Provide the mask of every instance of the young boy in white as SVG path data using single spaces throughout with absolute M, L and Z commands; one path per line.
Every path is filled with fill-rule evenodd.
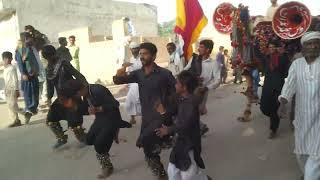
M 17 99 L 19 96 L 19 89 L 17 73 L 16 68 L 11 64 L 12 58 L 12 53 L 10 52 L 4 52 L 2 53 L 2 57 L 4 64 L 4 70 L 3 75 L 5 83 L 5 95 L 7 104 L 8 104 L 10 118 L 14 122 L 8 126 L 11 127 L 21 126 L 21 122 L 19 119 L 18 114 L 19 108 L 17 103 Z

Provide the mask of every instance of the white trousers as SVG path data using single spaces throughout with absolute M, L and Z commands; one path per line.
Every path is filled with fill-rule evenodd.
M 177 76 L 179 74 L 179 70 L 178 66 L 177 66 L 173 63 L 169 63 L 168 68 L 169 72 L 170 70 L 173 76 Z
M 199 170 L 199 168 L 196 163 L 194 159 L 194 156 L 193 151 L 189 151 L 189 156 L 191 160 L 191 164 L 188 170 L 186 171 L 182 171 L 175 166 L 174 164 L 170 163 L 169 162 L 168 169 L 168 174 L 169 180 L 208 180 L 207 176 Z
M 297 157 L 298 163 L 301 169 L 301 170 L 304 174 L 304 180 L 319 180 L 320 178 L 320 157 L 311 156 L 307 155 L 297 155 Z
M 48 95 L 47 90 L 47 82 L 46 80 L 42 82 L 39 82 L 39 93 L 40 93 L 39 97 L 41 97 L 42 102 L 46 102 L 48 100 L 47 95 Z
M 129 85 L 129 89 L 126 100 L 125 105 L 126 110 L 128 115 L 132 116 L 141 115 L 141 107 L 139 97 L 139 87 L 137 83 L 130 83 Z
M 18 114 L 19 110 L 18 103 L 17 104 L 18 100 L 16 94 L 16 90 L 5 90 L 6 101 L 8 106 L 9 114 L 11 120 L 14 120 L 12 121 L 18 120 Z

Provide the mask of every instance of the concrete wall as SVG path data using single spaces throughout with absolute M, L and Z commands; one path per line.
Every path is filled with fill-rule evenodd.
M 117 53 L 115 53 L 115 43 L 111 40 L 105 41 L 87 44 L 80 46 L 80 61 L 81 71 L 86 77 L 90 83 L 95 83 L 98 79 L 107 84 L 112 84 L 112 78 L 115 74 L 117 70 L 121 67 L 122 63 L 117 61 Z M 161 66 L 166 67 L 169 58 L 166 52 L 165 53 L 165 48 L 162 48 L 162 45 L 168 43 L 167 39 L 156 38 L 158 40 L 153 42 L 159 47 L 159 50 L 156 62 L 158 64 Z
M 154 43 L 157 47 L 158 51 L 157 56 L 156 63 L 161 64 L 164 66 L 168 64 L 169 59 L 169 55 L 166 48 L 167 43 L 171 40 L 169 38 L 161 37 L 143 37 L 142 40 L 144 42 L 150 42 Z
M 136 30 L 137 35 L 156 36 L 157 34 L 157 11 L 154 6 L 122 2 L 114 2 L 110 0 L 52 0 L 2 0 L 4 8 L 12 8 L 16 9 L 18 15 L 20 31 L 22 31 L 25 25 L 31 24 L 42 32 L 48 35 L 49 39 L 54 42 L 58 37 L 58 33 L 85 26 L 92 27 L 92 33 L 98 35 L 111 35 L 111 29 L 112 21 L 127 16 L 131 18 Z
M 80 58 L 81 64 L 81 73 L 83 73 L 86 77 L 90 83 L 95 83 L 99 78 L 103 83 L 108 84 L 112 83 L 112 79 L 113 75 L 117 72 L 115 71 L 120 68 L 120 64 L 117 63 L 117 58 L 116 53 L 114 53 L 115 49 L 114 47 L 114 43 L 111 39 L 110 41 L 105 41 L 101 42 L 91 43 L 86 46 L 81 46 Z
M 80 27 L 82 28 L 73 29 L 68 31 L 60 32 L 58 34 L 59 37 L 66 37 L 68 39 L 69 36 L 74 35 L 76 38 L 76 45 L 86 45 L 90 43 L 90 37 L 92 37 L 92 33 L 90 28 L 88 27 Z
M 64 32 L 60 32 L 58 36 L 64 37 L 68 37 L 71 35 L 75 35 L 77 40 L 76 43 L 80 48 L 79 56 L 81 73 L 85 76 L 90 83 L 94 83 L 99 80 L 106 84 L 112 84 L 112 78 L 123 63 L 118 60 L 117 46 L 117 42 L 110 40 L 105 40 L 98 42 L 92 42 L 93 37 L 89 27 L 84 27 Z M 169 41 L 169 38 L 155 37 L 141 37 L 134 36 L 131 40 L 139 43 L 144 42 L 150 42 L 154 43 L 158 47 L 158 51 L 156 63 L 163 67 L 167 66 L 169 58 L 168 54 L 166 50 L 166 45 Z M 128 48 L 127 47 L 128 54 L 131 55 L 125 59 L 128 59 L 132 56 Z
M 13 53 L 14 53 L 15 50 L 17 45 L 17 38 L 19 37 L 18 30 L 17 32 L 18 27 L 17 16 L 15 15 L 13 15 L 9 20 L 0 22 L 0 44 L 0 54 L 5 51 L 9 51 Z

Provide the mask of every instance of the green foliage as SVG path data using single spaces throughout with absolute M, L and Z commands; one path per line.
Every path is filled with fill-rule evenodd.
M 171 20 L 173 21 L 164 22 L 160 24 L 158 24 L 158 32 L 159 36 L 163 37 L 167 37 L 172 35 L 174 34 L 173 30 L 174 31 L 175 24 L 175 20 Z

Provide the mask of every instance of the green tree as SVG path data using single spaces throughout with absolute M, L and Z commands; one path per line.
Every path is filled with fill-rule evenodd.
M 171 21 L 161 23 L 161 25 L 159 22 L 158 27 L 158 32 L 159 36 L 163 37 L 167 37 L 172 35 L 174 34 L 173 30 L 174 31 L 175 24 L 175 20 L 171 20 Z

